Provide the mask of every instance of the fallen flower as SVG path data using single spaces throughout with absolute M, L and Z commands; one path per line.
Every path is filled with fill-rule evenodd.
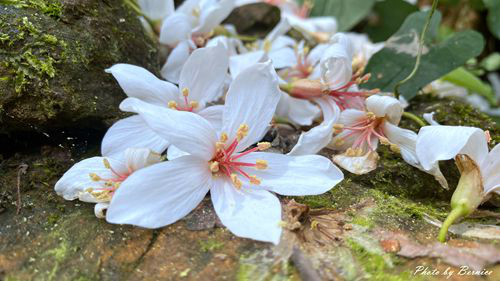
M 488 135 L 482 130 L 478 128 L 457 126 L 427 126 L 420 129 L 418 136 L 416 146 L 416 154 L 420 162 L 424 169 L 428 169 L 432 166 L 436 166 L 440 160 L 448 160 L 454 158 L 461 175 L 458 185 L 451 199 L 451 206 L 452 210 L 443 224 L 438 239 L 443 243 L 446 239 L 446 235 L 449 227 L 458 219 L 469 215 L 482 203 L 489 198 L 487 195 L 491 192 L 500 192 L 500 145 L 496 145 L 488 154 L 488 147 L 487 143 Z
M 113 197 L 106 217 L 109 223 L 131 224 L 149 228 L 158 228 L 175 222 L 183 217 L 196 207 L 209 191 L 216 212 L 224 225 L 237 236 L 278 243 L 280 238 L 281 205 L 277 197 L 271 192 L 287 195 L 299 195 L 320 194 L 326 192 L 343 179 L 343 173 L 325 157 L 314 155 L 293 157 L 279 154 L 260 152 L 270 147 L 270 143 L 258 143 L 256 147 L 248 148 L 253 144 L 259 141 L 267 130 L 280 96 L 276 75 L 270 63 L 259 63 L 245 70 L 236 77 L 229 89 L 224 107 L 222 133 L 217 132 L 206 120 L 197 115 L 179 111 L 173 111 L 130 98 L 122 102 L 121 109 L 139 113 L 157 133 L 176 146 L 190 154 L 179 158 L 152 166 L 130 176 Z
M 218 105 L 206 107 L 207 103 L 217 100 L 223 93 L 223 87 L 228 67 L 227 49 L 220 44 L 214 47 L 201 48 L 193 52 L 183 67 L 180 78 L 179 87 L 166 81 L 161 80 L 145 69 L 137 66 L 126 64 L 117 64 L 106 70 L 114 76 L 125 93 L 130 97 L 134 97 L 148 103 L 172 109 L 196 113 L 208 120 L 217 128 L 221 127 L 222 107 Z M 136 115 L 118 121 L 110 128 L 104 137 L 101 147 L 101 154 L 107 156 L 120 152 L 130 147 L 146 147 L 161 154 L 168 147 L 169 143 L 157 135 L 144 121 L 140 116 Z
M 72 166 L 58 181 L 55 185 L 55 190 L 57 194 L 68 200 L 78 199 L 85 202 L 96 203 L 94 210 L 96 217 L 101 218 L 105 218 L 105 211 L 108 207 L 112 197 L 123 182 L 133 173 L 143 168 L 160 162 L 160 155 L 155 153 L 148 149 L 144 148 L 129 148 L 119 155 L 115 155 L 112 157 L 94 157 L 83 160 Z

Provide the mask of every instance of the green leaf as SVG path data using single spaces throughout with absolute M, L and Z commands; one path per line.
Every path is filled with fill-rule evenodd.
M 367 16 L 371 10 L 376 0 L 315 0 L 313 8 L 310 15 L 313 16 L 331 16 L 335 17 L 338 23 L 339 27 L 339 31 L 346 31 L 350 29 Z
M 422 87 L 461 66 L 469 59 L 480 54 L 484 46 L 484 40 L 481 34 L 474 31 L 465 31 L 455 33 L 442 42 L 436 43 L 435 40 L 441 19 L 441 15 L 437 10 L 432 19 L 427 32 L 419 69 L 411 79 L 400 87 L 400 93 L 407 99 L 413 98 Z M 396 84 L 407 77 L 411 72 L 415 64 L 420 34 L 423 28 L 428 12 L 416 12 L 409 16 L 398 31 L 386 42 L 386 46 L 372 57 L 367 65 L 366 72 L 372 73 L 372 78 L 365 86 L 371 88 L 379 88 L 383 91 L 392 92 Z
M 500 1 L 498 0 L 483 0 L 486 7 L 487 7 L 488 11 L 487 20 L 488 26 L 493 35 L 497 38 L 500 39 Z
M 496 100 L 495 95 L 492 88 L 489 84 L 485 83 L 473 74 L 461 66 L 442 77 L 442 80 L 449 82 L 467 89 L 471 92 L 479 94 L 486 98 L 491 105 L 496 105 Z
M 386 1 L 377 2 L 374 7 L 373 14 L 369 18 L 367 25 L 364 29 L 364 33 L 367 33 L 373 42 L 378 42 L 387 40 L 390 36 L 396 32 L 409 14 L 418 11 L 418 7 L 403 0 L 384 0 Z M 399 11 L 396 13 L 393 11 Z

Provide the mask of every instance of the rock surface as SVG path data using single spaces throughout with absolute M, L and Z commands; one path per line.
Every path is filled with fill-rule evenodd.
M 158 70 L 157 50 L 152 41 L 144 34 L 141 24 L 134 13 L 120 0 L 7 0 L 0 3 L 0 132 L 8 132 L 37 130 L 48 131 L 63 127 L 90 127 L 103 120 L 116 118 L 120 113 L 117 106 L 124 96 L 120 88 L 110 75 L 104 74 L 104 69 L 118 62 L 130 63 L 143 66 L 154 72 Z
M 156 230 L 148 230 L 127 226 L 112 225 L 94 217 L 93 205 L 77 201 L 69 202 L 57 196 L 53 190 L 54 182 L 77 160 L 97 154 L 98 141 L 82 140 L 62 147 L 77 148 L 84 143 L 86 149 L 70 149 L 53 146 L 43 146 L 20 152 L 0 162 L 0 280 L 251 280 L 499 280 L 500 269 L 495 258 L 500 256 L 498 240 L 472 238 L 453 235 L 446 245 L 435 245 L 438 228 L 426 221 L 427 216 L 442 221 L 449 209 L 449 201 L 452 191 L 445 191 L 428 175 L 404 163 L 400 157 L 381 146 L 379 168 L 364 177 L 346 174 L 346 180 L 326 194 L 306 197 L 281 197 L 284 213 L 284 235 L 278 247 L 236 237 L 220 225 L 212 209 L 208 196 L 191 215 L 176 224 Z M 443 100 L 422 96 L 409 107 L 414 114 L 437 111 L 436 119 L 444 124 L 457 125 L 458 119 L 464 125 L 474 125 L 491 130 L 492 136 L 499 136 L 499 131 L 489 119 L 472 108 L 457 101 Z M 493 207 L 485 204 L 477 214 L 466 221 L 470 223 L 498 224 L 498 217 L 492 216 Z M 449 267 L 456 272 L 450 279 L 443 275 L 431 276 L 414 275 L 416 267 L 422 265 L 442 271 Z M 276 135 L 270 134 L 275 149 L 288 149 L 295 136 L 287 135 L 279 128 Z M 493 271 L 490 275 L 482 277 L 457 275 L 461 264 Z M 458 172 L 453 163 L 445 163 L 442 167 L 452 190 L 458 179 Z M 411 129 L 416 127 L 412 121 L 404 119 L 402 125 Z M 445 258 L 436 254 L 435 247 L 448 254 Z M 20 191 L 20 208 L 17 214 L 18 186 Z M 326 150 L 322 154 L 329 156 L 330 152 Z

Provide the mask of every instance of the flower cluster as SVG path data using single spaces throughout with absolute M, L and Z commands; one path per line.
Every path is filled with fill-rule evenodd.
M 404 105 L 391 94 L 363 87 L 371 76 L 363 71 L 371 55 L 382 48 L 383 44 L 372 44 L 364 35 L 337 32 L 334 18 L 307 18 L 311 5 L 307 0 L 301 7 L 292 1 L 261 1 L 278 6 L 282 12 L 282 20 L 266 37 L 249 43 L 242 42 L 232 26 L 219 26 L 235 7 L 257 1 L 213 0 L 188 0 L 175 10 L 173 1 L 139 0 L 139 5 L 148 19 L 159 32 L 159 42 L 171 49 L 161 73 L 164 81 L 142 67 L 125 64 L 115 64 L 105 71 L 114 77 L 128 97 L 120 104 L 120 110 L 133 114 L 117 122 L 105 134 L 101 148 L 102 157 L 94 157 L 75 164 L 55 185 L 56 192 L 68 200 L 78 199 L 96 204 L 94 213 L 111 223 L 135 225 L 148 228 L 157 228 L 174 223 L 192 211 L 209 192 L 215 210 L 222 223 L 235 235 L 278 244 L 280 240 L 281 204 L 276 194 L 291 196 L 315 195 L 325 193 L 343 180 L 343 173 L 335 164 L 352 173 L 365 174 L 377 168 L 377 145 L 386 145 L 411 165 L 433 175 L 447 189 L 447 182 L 439 169 L 438 161 L 455 158 L 463 176 L 452 200 L 453 210 L 443 229 L 444 236 L 449 225 L 459 217 L 468 215 L 494 191 L 499 192 L 500 147 L 496 147 L 488 154 L 486 133 L 476 128 L 442 126 L 436 123 L 422 128 L 418 134 L 398 126 L 404 112 Z M 287 155 L 276 152 L 269 142 L 262 141 L 274 119 L 285 120 L 297 126 L 308 126 L 309 130 L 302 132 L 295 146 Z M 307 41 L 298 41 L 286 35 L 292 28 L 301 32 Z M 334 151 L 331 159 L 316 154 L 325 147 Z M 219 29 L 225 30 L 224 35 L 216 34 Z

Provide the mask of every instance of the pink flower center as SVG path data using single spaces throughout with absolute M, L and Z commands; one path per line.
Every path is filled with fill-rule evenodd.
M 359 75 L 354 75 L 351 80 L 345 85 L 333 90 L 329 90 L 327 93 L 336 103 L 340 108 L 341 110 L 345 110 L 347 108 L 352 108 L 356 102 L 361 102 L 360 106 L 363 107 L 363 100 L 371 95 L 378 93 L 380 91 L 379 89 L 367 90 L 362 90 L 354 91 L 349 89 L 351 86 L 358 85 L 365 83 L 369 80 L 371 74 L 367 74 L 360 78 Z
M 242 183 L 238 176 L 242 176 L 248 180 L 252 184 L 258 185 L 262 181 L 254 175 L 249 174 L 246 169 L 251 168 L 259 170 L 263 170 L 267 168 L 267 162 L 264 160 L 257 160 L 253 163 L 239 161 L 241 157 L 245 156 L 253 152 L 260 151 L 270 148 L 270 143 L 266 142 L 258 143 L 257 146 L 241 153 L 235 153 L 237 147 L 239 143 L 247 134 L 249 129 L 247 125 L 244 124 L 238 129 L 237 136 L 229 145 L 226 145 L 227 139 L 227 134 L 222 133 L 220 142 L 217 142 L 215 155 L 213 157 L 209 162 L 209 167 L 214 176 L 227 176 L 232 182 L 237 189 L 241 188 Z
M 88 174 L 93 181 L 101 183 L 103 187 L 97 188 L 91 188 L 87 189 L 87 193 L 88 192 L 98 200 L 102 200 L 109 201 L 115 192 L 119 187 L 123 181 L 125 181 L 132 172 L 130 169 L 127 173 L 120 173 L 115 170 L 110 164 L 108 160 L 104 157 L 103 162 L 105 167 L 111 171 L 112 176 L 109 178 L 104 178 L 94 173 Z
M 199 103 L 196 101 L 189 101 L 188 97 L 189 95 L 189 91 L 187 88 L 183 88 L 185 89 L 182 89 L 183 100 L 184 104 L 182 105 L 178 105 L 177 102 L 173 101 L 169 101 L 168 103 L 168 107 L 175 110 L 193 112 L 197 107 L 198 109 Z
M 352 145 L 352 150 L 360 154 L 367 148 L 371 151 L 376 150 L 372 143 L 373 138 L 377 138 L 384 144 L 389 144 L 389 142 L 383 131 L 383 125 L 385 121 L 385 117 L 379 117 L 375 116 L 372 112 L 368 112 L 365 117 L 361 119 L 349 126 L 345 126 L 341 124 L 335 124 L 334 127 L 337 133 L 343 131 L 341 130 L 346 130 L 350 131 L 337 140 L 338 144 L 340 144 L 347 138 L 352 136 L 356 136 L 356 139 Z

